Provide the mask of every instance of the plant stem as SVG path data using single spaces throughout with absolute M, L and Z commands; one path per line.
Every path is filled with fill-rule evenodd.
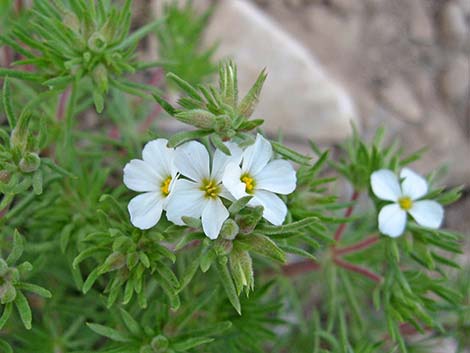
M 337 243 L 341 238 L 346 228 L 347 223 L 343 223 L 341 224 L 340 224 L 335 233 L 334 238 Z M 349 218 L 351 215 L 353 211 L 355 204 L 355 202 L 354 204 L 348 207 L 345 212 L 344 217 L 345 218 Z M 359 191 L 354 191 L 351 197 L 351 202 L 354 202 L 358 199 L 359 195 Z
M 372 246 L 380 240 L 380 238 L 378 235 L 374 235 L 361 241 L 355 244 L 341 248 L 334 249 L 335 256 L 336 255 L 344 255 L 356 252 L 358 252 Z
M 375 282 L 379 283 L 382 281 L 382 277 L 379 275 L 366 268 L 355 265 L 351 263 L 345 261 L 339 258 L 334 258 L 334 260 L 335 264 L 347 270 L 358 273 L 370 279 Z
M 56 115 L 57 120 L 59 121 L 63 119 L 65 111 L 66 103 L 70 95 L 70 87 L 67 87 L 67 88 L 62 94 L 60 97 Z
M 281 268 L 283 274 L 287 276 L 294 276 L 306 272 L 314 270 L 318 270 L 322 267 L 317 263 L 312 260 L 308 259 L 306 260 L 297 262 L 289 264 L 286 265 Z

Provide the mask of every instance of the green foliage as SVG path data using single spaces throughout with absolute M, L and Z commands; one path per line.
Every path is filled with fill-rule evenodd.
M 186 0 L 185 5 L 179 6 L 177 2 L 165 3 L 163 12 L 164 22 L 156 31 L 159 44 L 158 51 L 164 70 L 175 74 L 192 85 L 196 85 L 207 80 L 216 70 L 212 57 L 216 49 L 216 45 L 206 50 L 201 49 L 202 37 L 205 29 L 212 13 L 211 9 L 200 15 L 196 11 L 193 7 L 191 0 Z
M 343 145 L 337 161 L 312 143 L 315 160 L 285 146 L 280 139 L 270 142 L 276 157 L 297 163 L 297 190 L 281 197 L 288 209 L 284 225 L 274 226 L 263 218 L 263 206 L 251 206 L 252 195 L 234 201 L 223 199 L 229 214 L 216 241 L 206 238 L 200 218 L 183 217 L 184 226 L 171 224 L 164 216 L 152 229 L 142 230 L 132 227 L 126 207 L 132 195 L 123 187 L 122 168 L 129 160 L 139 158 L 144 143 L 163 134 L 151 125 L 158 114 L 147 98 L 152 96 L 168 114 L 196 129 L 169 136 L 170 147 L 197 139 L 212 151 L 214 147 L 231 154 L 224 142 L 230 140 L 243 148 L 254 142 L 253 131 L 259 130 L 264 121 L 252 118 L 267 73 L 263 70 L 245 97 L 239 97 L 236 65 L 231 62 L 220 64 L 217 88 L 207 83 L 214 68 L 212 61 L 213 48 L 202 52 L 198 46 L 211 11 L 198 16 L 189 1 L 184 6 L 167 5 L 164 16 L 131 33 L 131 2 L 70 0 L 38 1 L 18 12 L 13 10 L 13 1 L 0 2 L 1 49 L 13 50 L 22 70 L 2 66 L 0 173 L 0 352 L 81 353 L 275 352 L 356 353 L 402 352 L 427 352 L 434 338 L 452 337 L 458 342 L 461 353 L 469 346 L 470 308 L 469 270 L 458 258 L 462 251 L 463 238 L 452 230 L 423 228 L 410 219 L 403 236 L 393 239 L 377 233 L 377 215 L 384 204 L 374 196 L 370 187 L 370 174 L 381 167 L 396 171 L 420 158 L 422 150 L 406 157 L 398 145 L 384 146 L 382 128 L 371 143 L 362 140 L 357 132 Z M 174 108 L 155 87 L 126 79 L 125 75 L 160 64 L 168 72 L 167 79 L 184 95 Z M 138 63 L 135 56 L 136 43 L 146 35 L 155 33 L 160 45 L 160 63 Z M 430 189 L 426 198 L 448 206 L 459 199 L 462 188 L 449 189 L 439 186 L 439 174 L 428 174 Z M 342 180 L 349 182 L 355 191 L 350 201 L 342 201 L 335 193 Z M 97 120 L 92 104 L 106 119 Z

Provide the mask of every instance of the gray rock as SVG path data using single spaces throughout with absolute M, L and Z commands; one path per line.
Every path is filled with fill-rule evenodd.
M 448 98 L 451 103 L 462 99 L 468 97 L 470 86 L 470 58 L 463 54 L 453 57 L 447 65 L 441 76 L 440 85 L 443 94 Z
M 209 43 L 220 39 L 220 45 L 218 51 L 219 58 L 232 57 L 238 65 L 239 81 L 242 95 L 247 91 L 262 68 L 267 67 L 268 77 L 259 104 L 253 117 L 266 119 L 264 127 L 268 132 L 275 133 L 280 129 L 285 135 L 303 138 L 310 138 L 323 142 L 332 142 L 342 140 L 351 133 L 351 122 L 358 124 L 358 119 L 354 105 L 350 97 L 342 87 L 328 75 L 317 61 L 299 42 L 284 31 L 274 22 L 249 2 L 242 0 L 225 0 L 219 4 L 207 31 Z
M 398 114 L 401 119 L 407 122 L 413 123 L 417 123 L 421 121 L 423 117 L 423 112 L 414 93 L 404 81 L 400 79 L 393 79 L 385 83 L 380 92 L 380 97 L 386 106 L 397 114 Z
M 424 43 L 432 42 L 434 37 L 434 29 L 432 21 L 424 2 L 418 1 L 410 1 L 411 18 L 410 25 L 410 35 L 412 39 L 421 42 L 426 42 Z
M 464 43 L 466 39 L 468 34 L 468 30 L 466 22 L 464 13 L 461 7 L 455 2 L 449 1 L 443 6 L 440 18 L 441 26 L 441 34 L 445 44 L 452 46 L 460 46 Z
M 459 5 L 463 12 L 464 12 L 465 16 L 470 16 L 470 0 L 459 0 L 457 1 Z

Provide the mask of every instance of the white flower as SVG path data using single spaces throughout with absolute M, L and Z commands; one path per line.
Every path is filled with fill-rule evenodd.
M 427 181 L 423 178 L 409 169 L 405 168 L 401 171 L 400 178 L 403 179 L 400 186 L 397 176 L 392 171 L 384 169 L 372 173 L 371 178 L 371 186 L 375 195 L 380 199 L 394 202 L 383 207 L 379 213 L 378 221 L 380 232 L 391 237 L 399 237 L 404 231 L 406 226 L 407 216 L 408 212 L 419 225 L 435 229 L 440 227 L 443 220 L 444 211 L 442 206 L 434 200 L 418 200 L 428 193 L 428 188 Z
M 273 156 L 272 146 L 264 137 L 258 134 L 255 143 L 244 150 L 242 157 L 242 164 L 240 169 L 239 164 L 233 162 L 228 164 L 223 177 L 223 184 L 232 195 L 237 199 L 249 195 L 253 196 L 248 205 L 252 206 L 256 206 L 260 205 L 264 207 L 263 217 L 274 225 L 280 225 L 284 222 L 287 212 L 287 208 L 284 202 L 275 194 L 288 194 L 294 191 L 296 186 L 296 173 L 292 166 L 288 161 L 279 159 L 271 160 Z
M 166 139 L 158 139 L 149 142 L 145 145 L 142 154 L 144 160 L 136 159 L 131 160 L 124 168 L 124 184 L 130 189 L 135 191 L 144 193 L 135 197 L 129 202 L 128 209 L 131 219 L 131 223 L 136 227 L 142 229 L 148 229 L 157 224 L 161 217 L 162 212 L 166 207 L 176 179 L 177 173 L 174 163 L 174 149 L 168 148 Z
M 222 183 L 222 175 L 228 162 L 233 161 L 239 163 L 241 156 L 241 150 L 236 144 L 228 143 L 225 145 L 231 150 L 231 156 L 228 156 L 219 150 L 215 151 L 211 167 L 209 154 L 206 148 L 200 143 L 195 141 L 191 141 L 176 149 L 175 163 L 180 173 L 190 180 L 182 179 L 177 180 L 173 194 L 167 208 L 167 218 L 174 223 L 180 225 L 185 225 L 181 217 L 185 216 L 197 218 L 201 217 L 203 229 L 204 233 L 211 239 L 217 239 L 224 221 L 228 218 L 229 213 L 219 197 L 231 198 L 223 187 Z

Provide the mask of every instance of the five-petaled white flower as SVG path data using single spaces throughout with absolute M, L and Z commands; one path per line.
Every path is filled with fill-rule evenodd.
M 227 143 L 226 146 L 231 150 L 231 156 L 226 155 L 221 151 L 217 149 L 214 154 L 211 167 L 209 154 L 206 148 L 200 143 L 195 141 L 191 141 L 176 149 L 175 164 L 179 172 L 189 179 L 178 179 L 175 184 L 174 191 L 167 207 L 167 218 L 174 223 L 180 225 L 185 225 L 181 218 L 184 216 L 197 218 L 201 217 L 203 230 L 206 235 L 211 239 L 217 239 L 224 221 L 228 218 L 229 213 L 219 197 L 231 198 L 229 193 L 224 190 L 222 183 L 222 176 L 226 166 L 229 162 L 234 161 L 237 165 L 240 161 L 241 155 L 241 150 L 235 143 Z
M 253 196 L 248 205 L 252 206 L 256 206 L 260 205 L 264 207 L 263 217 L 271 223 L 275 225 L 280 225 L 284 222 L 287 212 L 287 208 L 284 202 L 275 194 L 288 194 L 294 191 L 296 184 L 296 173 L 292 166 L 288 161 L 279 159 L 271 160 L 273 156 L 272 145 L 262 135 L 258 134 L 254 144 L 246 148 L 242 155 L 242 164 L 240 169 L 239 163 L 232 162 L 227 165 L 223 178 L 223 184 L 232 195 L 237 199 L 249 195 Z
M 405 168 L 401 171 L 400 178 L 402 179 L 401 186 L 397 177 L 392 171 L 384 169 L 372 173 L 371 178 L 371 186 L 375 195 L 380 199 L 394 202 L 383 207 L 379 213 L 378 220 L 380 232 L 391 237 L 398 237 L 404 232 L 407 220 L 407 213 L 409 213 L 419 225 L 435 229 L 440 227 L 443 219 L 444 212 L 443 208 L 438 202 L 431 200 L 419 200 L 428 193 L 428 185 L 426 180 L 409 169 Z
M 147 143 L 144 148 L 142 154 L 143 160 L 138 159 L 134 159 L 127 163 L 124 169 L 124 184 L 130 189 L 135 191 L 144 193 L 135 197 L 129 202 L 128 209 L 131 219 L 131 223 L 136 227 L 142 229 L 148 229 L 157 224 L 161 217 L 162 212 L 166 207 L 176 180 L 177 172 L 174 163 L 174 149 L 166 147 L 168 142 L 166 139 L 157 139 Z

